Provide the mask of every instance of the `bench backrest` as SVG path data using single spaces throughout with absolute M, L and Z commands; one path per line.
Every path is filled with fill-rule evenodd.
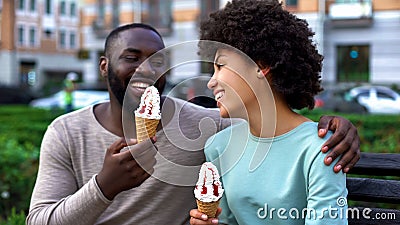
M 349 173 L 357 176 L 348 176 L 347 180 L 348 198 L 350 200 L 380 203 L 388 203 L 397 204 L 400 208 L 400 154 L 372 153 L 362 153 L 361 158 Z M 372 225 L 377 224 L 382 225 L 389 224 L 387 225 L 400 224 L 400 210 L 396 209 L 376 208 L 356 207 L 357 211 L 360 212 L 359 216 L 349 216 L 349 225 Z M 358 176 L 359 175 L 368 175 L 368 177 L 364 176 Z M 353 206 L 351 210 L 355 209 Z

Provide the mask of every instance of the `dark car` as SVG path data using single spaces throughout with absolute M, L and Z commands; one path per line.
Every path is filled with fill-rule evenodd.
M 315 108 L 318 108 L 329 111 L 347 113 L 351 113 L 364 114 L 367 112 L 366 108 L 353 99 L 347 96 L 348 92 L 344 90 L 327 89 L 327 90 L 322 91 L 320 94 L 315 97 Z
M 35 98 L 35 96 L 33 95 L 29 89 L 19 88 L 21 87 L 9 86 L 0 86 L 0 104 L 27 104 Z

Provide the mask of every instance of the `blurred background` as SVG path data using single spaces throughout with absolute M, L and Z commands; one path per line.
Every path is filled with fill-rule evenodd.
M 147 23 L 157 28 L 162 35 L 167 46 L 198 39 L 199 22 L 211 12 L 224 6 L 228 0 L 0 0 L 0 184 L 0 224 L 23 224 L 36 173 L 41 139 L 48 124 L 57 116 L 66 112 L 65 93 L 66 82 L 72 81 L 74 89 L 73 96 L 75 103 L 72 110 L 107 99 L 106 86 L 99 73 L 98 59 L 102 55 L 105 37 L 114 27 L 133 22 Z M 316 97 L 316 110 L 302 112 L 317 120 L 321 114 L 337 114 L 348 118 L 357 126 L 362 142 L 361 151 L 390 152 L 400 153 L 400 117 L 400 99 L 399 95 L 400 73 L 400 0 L 283 0 L 284 7 L 307 21 L 316 35 L 314 40 L 319 50 L 324 56 L 322 79 L 325 90 Z M 191 63 L 180 67 L 175 67 L 169 71 L 167 89 L 165 93 L 207 107 L 216 107 L 211 92 L 205 86 L 212 72 L 208 66 L 201 63 Z M 174 65 L 190 51 L 171 48 L 169 64 Z

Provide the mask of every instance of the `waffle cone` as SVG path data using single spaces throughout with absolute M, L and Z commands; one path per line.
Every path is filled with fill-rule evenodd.
M 151 137 L 155 136 L 157 127 L 159 122 L 159 120 L 155 119 L 150 119 L 139 117 L 135 117 L 136 128 L 137 138 L 138 143 L 139 143 Z
M 196 199 L 197 204 L 198 208 L 199 211 L 207 215 L 209 219 L 210 218 L 215 218 L 216 214 L 219 204 L 219 202 L 220 200 L 213 202 L 203 202 Z

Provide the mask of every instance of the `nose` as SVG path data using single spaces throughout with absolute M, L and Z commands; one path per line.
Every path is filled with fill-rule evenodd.
M 214 74 L 210 79 L 207 84 L 207 87 L 210 89 L 214 89 L 217 84 L 217 80 L 215 79 Z
M 155 75 L 156 71 L 155 71 L 147 60 L 145 61 L 139 65 L 139 66 L 136 70 L 137 73 L 140 73 L 146 75 Z

